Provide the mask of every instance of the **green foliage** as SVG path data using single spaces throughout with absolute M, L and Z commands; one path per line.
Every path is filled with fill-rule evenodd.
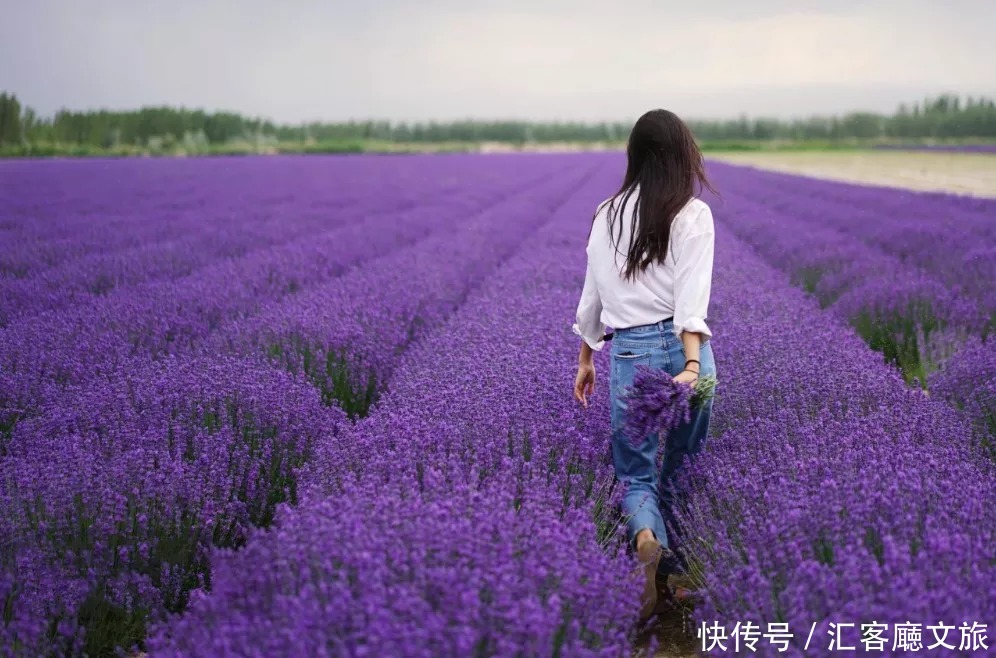
M 846 151 L 867 149 L 869 145 L 874 145 L 881 140 L 861 140 L 854 138 L 843 139 L 838 141 L 827 139 L 809 139 L 775 138 L 764 140 L 714 140 L 700 141 L 700 147 L 703 152 L 751 152 L 774 151 L 782 152 L 787 151 Z
M 162 596 L 162 605 L 169 614 L 185 610 L 192 589 L 210 586 L 210 548 L 240 548 L 245 542 L 245 531 L 230 514 L 220 514 L 208 525 L 196 500 L 181 508 L 134 491 L 124 501 L 126 512 L 108 532 L 96 532 L 98 513 L 78 493 L 63 517 L 52 512 L 41 497 L 24 502 L 23 512 L 33 534 L 43 539 L 67 574 L 84 580 L 91 569 L 93 556 L 114 558 L 106 576 L 90 584 L 84 600 L 75 612 L 77 625 L 85 630 L 84 654 L 92 657 L 118 656 L 117 647 L 141 646 L 152 611 L 127 601 L 137 599 L 139 592 L 135 584 L 115 580 L 128 573 L 142 574 Z M 277 428 L 247 412 L 233 399 L 218 399 L 192 403 L 190 413 L 177 414 L 173 428 L 163 438 L 171 452 L 192 463 L 197 459 L 192 441 L 227 429 L 239 440 L 232 442 L 228 459 L 229 476 L 234 484 L 227 500 L 215 500 L 220 505 L 237 502 L 245 509 L 244 521 L 255 527 L 267 528 L 273 521 L 277 506 L 284 502 L 297 503 L 296 472 L 310 456 L 311 444 L 287 445 L 276 441 Z M 10 622 L 22 586 L 15 581 L 13 591 L 0 601 L 0 622 Z M 48 632 L 56 637 L 56 623 Z M 4 566 L 4 555 L 0 552 L 0 566 Z
M 284 144 L 279 147 L 280 152 L 314 154 L 362 153 L 367 150 L 361 141 L 331 141 L 311 144 Z
M 694 392 L 691 401 L 692 406 L 699 406 L 714 398 L 718 380 L 714 375 L 704 375 L 695 381 Z
M 905 380 L 910 384 L 917 383 L 922 387 L 926 387 L 927 375 L 936 368 L 937 364 L 932 363 L 925 356 L 924 344 L 929 340 L 931 334 L 943 327 L 927 302 L 914 301 L 910 303 L 907 308 L 883 313 L 868 309 L 852 319 L 851 323 L 870 348 L 883 354 L 887 362 L 896 365 L 902 372 Z
M 86 629 L 84 655 L 103 658 L 117 656 L 117 647 L 129 647 L 136 646 L 145 639 L 148 614 L 147 610 L 140 608 L 128 609 L 111 603 L 105 593 L 98 591 L 91 594 L 81 606 L 79 613 L 79 624 Z
M 7 455 L 7 447 L 13 435 L 15 427 L 20 418 L 18 414 L 13 412 L 9 412 L 5 414 L 0 414 L 0 457 Z
M 822 268 L 814 266 L 810 266 L 800 268 L 792 275 L 792 284 L 801 287 L 808 293 L 818 297 L 819 290 L 818 286 L 825 272 Z M 821 308 L 825 308 L 827 305 L 824 299 L 820 298 Z
M 324 405 L 337 405 L 353 419 L 365 417 L 378 398 L 380 384 L 373 373 L 356 364 L 351 364 L 345 355 L 327 350 L 299 336 L 294 335 L 281 342 L 270 343 L 265 350 L 268 357 L 290 372 L 304 375 L 318 388 Z
M 237 155 L 257 153 L 330 153 L 464 151 L 483 142 L 499 142 L 514 146 L 563 142 L 622 145 L 633 125 L 628 122 L 544 122 L 471 120 L 415 123 L 379 121 L 317 122 L 295 125 L 284 125 L 231 112 L 212 112 L 166 107 L 147 107 L 132 111 L 60 111 L 50 118 L 39 118 L 31 108 L 22 108 L 15 95 L 0 93 L 0 157 L 171 155 Z M 688 122 L 705 150 L 814 149 L 852 148 L 880 142 L 996 140 L 996 103 L 989 99 L 945 95 L 901 107 L 891 116 L 860 112 L 839 116 L 819 116 L 789 121 L 762 117 Z
M 0 93 L 0 147 L 11 144 L 20 144 L 22 137 L 22 131 L 21 106 L 16 96 L 12 94 Z

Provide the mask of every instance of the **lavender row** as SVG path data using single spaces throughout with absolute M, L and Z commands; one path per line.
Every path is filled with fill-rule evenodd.
M 971 340 L 959 350 L 955 358 L 951 358 L 929 378 L 929 388 L 932 394 L 951 403 L 966 413 L 972 420 L 980 438 L 979 442 L 985 451 L 996 461 L 996 338 L 990 336 L 987 341 Z
M 162 182 L 164 207 L 151 210 L 117 208 L 98 216 L 84 215 L 67 220 L 64 225 L 52 228 L 55 233 L 30 236 L 17 235 L 20 231 L 7 231 L 1 250 L 4 256 L 2 273 L 7 280 L 22 280 L 46 274 L 50 269 L 74 265 L 86 259 L 103 255 L 118 256 L 137 249 L 165 246 L 184 241 L 194 244 L 201 239 L 210 239 L 216 234 L 245 224 L 247 228 L 279 220 L 272 207 L 258 203 L 242 208 L 236 208 L 216 202 L 215 207 L 205 201 L 192 208 L 171 207 L 167 201 L 176 193 L 168 180 Z M 355 205 L 344 198 L 326 206 L 325 211 L 335 211 Z M 32 216 L 24 216 L 17 221 L 24 226 L 37 226 Z M 128 196 L 153 193 L 142 189 L 125 190 Z M 213 186 L 209 180 L 200 184 L 205 187 Z M 60 210 L 66 214 L 74 213 L 70 208 Z M 7 207 L 3 210 L 9 215 L 11 209 Z
M 728 191 L 728 227 L 755 246 L 769 261 L 792 274 L 793 279 L 854 326 L 870 345 L 902 368 L 909 379 L 916 378 L 923 385 L 940 382 L 938 394 L 966 411 L 973 418 L 984 445 L 991 444 L 996 431 L 991 421 L 992 401 L 982 392 L 996 384 L 990 358 L 966 348 L 978 337 L 988 337 L 996 321 L 996 261 L 991 241 L 973 234 L 960 224 L 962 213 L 957 198 L 930 194 L 926 198 L 948 202 L 947 214 L 939 212 L 932 220 L 900 213 L 895 217 L 857 205 L 848 213 L 834 209 L 838 206 L 812 202 L 816 198 L 850 190 L 849 186 L 791 176 L 792 185 L 785 185 L 784 177 L 744 169 L 718 166 L 716 179 Z M 957 384 L 951 377 L 930 375 L 939 368 L 955 370 L 965 384 Z M 904 199 L 905 192 L 874 190 L 880 199 Z M 978 384 L 980 393 L 970 393 L 967 382 Z M 767 187 L 776 182 L 781 186 L 777 193 Z M 988 202 L 992 216 L 996 203 Z
M 149 656 L 314 656 L 318 658 L 361 655 L 418 656 L 617 656 L 630 654 L 628 627 L 632 622 L 629 590 L 636 588 L 632 569 L 598 545 L 590 518 L 583 510 L 559 508 L 556 491 L 535 485 L 517 497 L 511 485 L 480 490 L 461 481 L 443 486 L 428 485 L 405 496 L 394 484 L 356 483 L 343 493 L 285 513 L 271 533 L 253 537 L 243 551 L 217 553 L 211 593 L 197 592 L 187 614 L 155 629 L 148 644 Z
M 348 217 L 313 215 L 299 218 L 291 224 L 273 222 L 271 218 L 249 221 L 238 217 L 220 218 L 216 216 L 209 219 L 209 228 L 178 239 L 141 245 L 113 252 L 97 252 L 51 267 L 43 269 L 30 276 L 0 279 L 0 328 L 18 319 L 48 310 L 56 310 L 74 304 L 92 304 L 111 291 L 148 281 L 171 280 L 191 275 L 197 270 L 222 260 L 245 257 L 256 252 L 289 243 L 308 235 L 313 240 L 316 234 L 332 230 Z M 206 223 L 203 215 L 198 214 L 196 222 L 202 225 Z M 353 212 L 354 217 L 363 213 Z
M 724 226 L 752 245 L 770 262 L 790 273 L 796 283 L 815 295 L 822 304 L 849 321 L 875 350 L 883 353 L 889 362 L 897 364 L 910 380 L 917 378 L 924 385 L 927 375 L 969 335 L 984 335 L 988 330 L 996 298 L 990 290 L 983 299 L 959 293 L 930 275 L 833 228 L 799 219 L 791 210 L 778 209 L 740 197 L 734 197 L 724 203 Z
M 296 469 L 310 457 L 314 436 L 335 442 L 346 416 L 298 378 L 282 380 L 258 360 L 214 362 L 222 345 L 218 343 L 193 360 L 167 358 L 157 364 L 138 357 L 55 398 L 36 418 L 21 422 L 13 432 L 5 465 L 11 469 L 5 507 L 11 524 L 6 535 L 22 537 L 5 576 L 12 592 L 39 579 L 51 586 L 17 595 L 8 642 L 56 648 L 71 655 L 99 653 L 141 639 L 143 625 L 151 615 L 183 608 L 189 590 L 210 578 L 209 546 L 240 546 L 247 527 L 267 525 L 277 502 L 296 500 Z M 414 319 L 405 315 L 416 311 L 425 322 L 436 323 L 502 258 L 544 221 L 546 207 L 578 184 L 591 164 L 584 165 L 527 194 L 528 202 L 516 198 L 469 220 L 456 231 L 350 272 L 339 291 L 368 294 L 371 289 L 399 304 L 378 306 L 373 316 L 392 338 L 391 325 Z M 288 407 L 272 397 L 291 387 L 309 390 L 308 405 L 317 403 L 329 409 L 327 416 L 291 407 L 284 424 L 274 428 L 272 414 Z M 327 326 L 316 331 L 334 332 L 338 313 L 349 314 L 352 307 L 343 306 L 326 313 Z M 57 559 L 68 546 L 84 548 L 86 556 L 68 563 Z M 397 359 L 406 344 L 381 342 L 379 347 Z M 275 322 L 284 314 L 302 310 L 290 304 L 275 308 L 268 317 Z M 232 377 L 241 384 L 234 390 L 214 391 Z M 311 303 L 336 303 L 338 298 L 311 295 Z M 243 402 L 271 405 L 268 415 Z M 55 634 L 47 625 L 60 618 L 66 619 Z M 109 611 L 104 619 L 90 614 L 94 607 Z M 370 305 L 369 296 L 341 301 Z M 111 542 L 93 541 L 92 536 L 111 536 Z M 285 425 L 301 415 L 292 432 Z M 41 468 L 31 462 L 37 456 L 46 462 Z
M 189 352 L 196 344 L 223 325 L 248 317 L 276 300 L 345 273 L 347 269 L 378 255 L 365 249 L 370 246 L 389 252 L 415 243 L 440 224 L 438 216 L 415 211 L 396 217 L 380 216 L 378 221 L 361 223 L 242 259 L 222 262 L 176 282 L 157 282 L 118 291 L 91 305 L 81 305 L 62 312 L 48 312 L 25 319 L 0 332 L 0 423 L 12 424 L 20 417 L 31 414 L 44 400 L 66 386 L 114 373 L 118 366 L 136 356 L 159 358 L 167 354 Z
M 599 534 L 596 505 L 605 505 L 609 475 L 604 414 L 584 415 L 570 402 L 569 389 L 577 341 L 564 322 L 576 301 L 581 240 L 592 209 L 609 191 L 613 177 L 607 169 L 561 208 L 551 221 L 452 315 L 408 350 L 390 380 L 388 393 L 345 441 L 324 441 L 305 470 L 306 499 L 297 510 L 282 509 L 274 530 L 251 537 L 246 550 L 219 556 L 211 591 L 198 594 L 186 614 L 160 626 L 150 643 L 150 656 L 241 656 L 257 648 L 271 655 L 578 655 L 621 655 L 631 644 L 629 630 L 637 612 L 635 564 Z
M 762 206 L 805 222 L 839 231 L 886 253 L 906 264 L 921 268 L 959 294 L 968 293 L 992 307 L 995 300 L 992 293 L 996 276 L 996 225 L 991 219 L 996 216 L 996 200 L 971 200 L 951 195 L 911 192 L 879 188 L 856 195 L 852 185 L 716 165 L 712 169 L 718 184 L 737 198 L 748 198 Z
M 321 390 L 324 399 L 335 402 L 352 415 L 364 415 L 381 390 L 399 356 L 409 343 L 438 330 L 438 326 L 495 268 L 547 221 L 551 213 L 587 179 L 587 171 L 556 181 L 488 209 L 446 234 L 437 234 L 412 249 L 400 251 L 269 308 L 249 321 L 233 323 L 202 347 L 206 353 L 266 354 L 283 367 L 307 376 Z
M 697 611 L 698 620 L 727 624 L 785 622 L 798 634 L 788 655 L 803 655 L 802 646 L 813 622 L 818 640 L 804 655 L 829 655 L 829 623 L 891 623 L 978 620 L 982 623 L 996 619 L 996 596 L 989 585 L 996 576 L 991 550 L 996 540 L 996 470 L 964 441 L 972 429 L 954 409 L 907 387 L 896 372 L 883 365 L 841 321 L 822 312 L 800 292 L 787 288 L 784 277 L 759 260 L 743 242 L 725 236 L 718 246 L 726 255 L 716 275 L 717 361 L 730 364 L 717 403 L 717 425 L 709 448 L 687 473 L 686 484 L 693 492 L 682 519 L 696 539 L 685 548 L 706 593 L 706 604 Z
M 0 331 L 0 431 L 0 441 L 11 426 L 65 386 L 114 371 L 118 365 L 136 356 L 158 358 L 167 354 L 190 353 L 215 331 L 224 326 L 243 322 L 276 301 L 334 278 L 361 263 L 384 257 L 399 249 L 417 249 L 418 242 L 435 233 L 446 233 L 465 220 L 464 213 L 473 215 L 478 202 L 454 197 L 443 208 L 425 207 L 395 216 L 375 215 L 331 233 L 263 252 L 251 258 L 223 262 L 175 282 L 158 282 L 122 290 L 101 299 L 97 304 L 37 315 Z M 573 182 L 580 176 L 574 170 L 557 172 L 558 180 Z M 554 167 L 555 161 L 533 161 L 539 175 Z M 496 206 L 515 202 L 514 196 Z
M 275 218 L 361 207 L 368 212 L 397 209 L 426 201 L 436 190 L 452 192 L 458 186 L 475 180 L 512 189 L 511 182 L 527 183 L 530 171 L 517 180 L 517 162 L 500 158 L 486 166 L 464 157 L 444 156 L 432 168 L 423 167 L 420 159 L 386 158 L 380 163 L 360 162 L 345 158 L 252 158 L 236 160 L 207 159 L 192 161 L 29 162 L 3 163 L 6 190 L 0 202 L 0 242 L 0 276 L 23 278 L 36 272 L 96 253 L 111 253 L 184 238 L 211 226 L 203 220 L 206 214 L 243 221 L 246 214 Z
M 306 469 L 305 484 L 318 496 L 335 490 L 344 472 L 336 463 L 351 464 L 360 478 L 419 480 L 419 473 L 431 468 L 456 469 L 447 476 L 480 483 L 509 466 L 509 457 L 532 462 L 544 478 L 549 459 L 560 466 L 560 472 L 575 471 L 579 481 L 605 471 L 609 454 L 606 439 L 607 405 L 595 404 L 591 413 L 582 412 L 571 398 L 569 389 L 576 367 L 576 338 L 563 323 L 576 309 L 578 259 L 583 259 L 583 238 L 594 207 L 611 193 L 615 170 L 610 167 L 577 193 L 528 244 L 459 309 L 446 324 L 424 335 L 420 344 L 410 349 L 389 380 L 389 392 L 371 415 L 358 423 L 352 441 L 319 451 L 315 461 Z M 520 475 L 531 477 L 528 466 Z
M 191 589 L 210 581 L 209 545 L 239 547 L 250 527 L 269 524 L 277 503 L 296 500 L 294 473 L 320 441 L 334 441 L 347 426 L 344 412 L 324 404 L 311 386 L 277 370 L 253 362 L 215 358 L 208 360 L 137 361 L 99 382 L 74 390 L 35 418 L 20 422 L 0 463 L 0 529 L 4 544 L 0 559 L 0 600 L 5 601 L 7 622 L 0 625 L 0 652 L 7 656 L 72 655 L 112 655 L 116 646 L 128 647 L 141 639 L 149 616 L 182 609 Z
M 919 290 L 922 298 L 929 301 L 930 309 L 946 324 L 959 326 L 978 334 L 985 331 L 989 318 L 989 308 L 996 300 L 991 293 L 978 286 L 978 295 L 966 295 L 963 288 L 953 288 L 933 275 L 829 225 L 805 219 L 790 209 L 775 209 L 766 204 L 738 198 L 726 207 L 731 230 L 757 248 L 762 255 L 790 272 L 799 284 L 816 295 L 824 306 L 842 305 L 849 316 L 863 312 L 861 298 L 868 299 L 871 306 L 884 294 L 880 291 L 891 286 L 904 292 L 889 291 L 887 296 L 897 296 L 903 304 Z
M 845 218 L 856 213 L 871 213 L 882 221 L 890 221 L 890 217 L 902 220 L 909 226 L 956 226 L 962 234 L 990 238 L 996 235 L 991 219 L 996 213 L 996 199 L 823 180 L 818 178 L 737 166 L 711 161 L 708 168 L 723 190 L 738 198 L 743 197 L 758 201 L 763 200 L 777 207 L 790 206 L 804 212 L 799 206 L 806 203 L 816 205 L 831 215 L 829 219 Z
M 15 318 L 48 309 L 56 309 L 72 303 L 86 304 L 116 288 L 154 280 L 179 278 L 224 258 L 241 257 L 256 251 L 302 239 L 314 241 L 325 232 L 376 214 L 389 215 L 411 210 L 414 205 L 403 195 L 373 197 L 370 202 L 358 205 L 348 199 L 356 190 L 340 190 L 339 205 L 293 204 L 295 182 L 282 180 L 269 181 L 270 189 L 289 189 L 287 202 L 270 208 L 249 207 L 234 211 L 226 209 L 228 196 L 220 193 L 213 205 L 203 204 L 195 211 L 186 211 L 184 222 L 198 230 L 177 240 L 147 243 L 132 248 L 108 252 L 104 251 L 70 261 L 64 265 L 43 269 L 33 276 L 0 279 L 0 328 Z M 505 174 L 498 188 L 488 177 L 464 184 L 460 190 L 460 201 L 471 202 L 479 198 L 482 205 L 531 180 L 522 175 L 496 168 L 494 173 Z M 440 211 L 445 212 L 447 199 L 455 193 L 457 184 L 442 168 L 420 183 L 421 207 L 441 203 Z M 162 213 L 142 220 L 142 226 L 159 226 L 166 217 Z M 169 199 L 173 191 L 166 182 L 157 186 L 158 193 Z M 213 188 L 213 181 L 204 185 Z
M 111 253 L 184 238 L 210 226 L 204 219 L 203 210 L 238 221 L 248 213 L 262 215 L 278 210 L 304 193 L 317 194 L 319 187 L 299 184 L 311 177 L 291 176 L 267 168 L 257 159 L 222 165 L 218 163 L 156 160 L 132 163 L 125 161 L 95 162 L 86 167 L 77 162 L 42 162 L 4 163 L 5 173 L 10 190 L 1 204 L 4 230 L 0 234 L 0 252 L 4 255 L 2 271 L 17 279 L 94 253 Z M 351 199 L 329 194 L 330 184 L 322 198 L 325 208 L 334 208 Z M 286 195 L 278 191 L 290 184 L 298 186 L 294 194 Z
M 425 175 L 414 161 L 388 157 L 382 163 L 360 162 L 346 158 L 326 157 L 312 159 L 291 157 L 232 159 L 208 158 L 193 160 L 30 161 L 2 163 L 5 215 L 0 231 L 2 237 L 69 239 L 86 242 L 86 231 L 92 228 L 105 229 L 112 225 L 118 229 L 141 227 L 145 230 L 171 231 L 172 213 L 181 214 L 206 207 L 232 211 L 279 208 L 292 201 L 305 202 L 317 208 L 364 200 L 377 203 L 372 196 L 378 189 L 394 195 L 418 195 L 418 179 Z M 119 238 L 127 243 L 136 240 L 127 230 Z M 122 204 L 122 192 L 128 195 L 126 207 Z

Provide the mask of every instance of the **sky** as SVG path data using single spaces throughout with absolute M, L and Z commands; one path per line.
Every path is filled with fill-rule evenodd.
M 631 120 L 653 107 L 664 107 L 688 118 L 724 118 L 742 115 L 786 118 L 860 110 L 891 112 L 900 104 L 943 92 L 996 97 L 996 0 L 696 0 L 692 2 L 637 0 L 151 0 L 3 0 L 0 4 L 0 86 L 46 117 L 59 109 L 125 109 L 164 104 L 211 110 L 229 110 L 282 122 L 359 119 L 416 120 L 437 119 Z

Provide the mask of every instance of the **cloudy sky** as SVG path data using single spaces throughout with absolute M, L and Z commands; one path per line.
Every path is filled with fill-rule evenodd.
M 730 117 L 740 113 L 785 117 L 863 109 L 892 111 L 899 103 L 942 92 L 996 96 L 996 1 L 990 0 L 713 0 L 597 0 L 9 0 L 0 10 L 0 85 L 46 116 L 61 107 L 126 109 L 155 103 L 232 110 L 289 122 L 311 119 L 383 118 L 395 120 L 436 118 L 631 119 L 651 107 L 666 107 L 689 117 Z

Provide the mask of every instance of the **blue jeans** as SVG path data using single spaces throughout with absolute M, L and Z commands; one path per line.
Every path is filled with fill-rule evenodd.
M 643 365 L 665 370 L 674 377 L 685 367 L 684 346 L 673 331 L 673 323 L 669 320 L 653 324 L 617 330 L 611 342 L 610 402 L 611 406 L 612 450 L 616 478 L 628 486 L 622 502 L 622 512 L 627 521 L 628 540 L 632 543 L 640 530 L 650 528 L 663 546 L 676 550 L 679 537 L 673 535 L 670 542 L 666 528 L 679 532 L 673 511 L 682 503 L 682 492 L 676 488 L 676 474 L 686 457 L 697 453 L 703 446 L 708 432 L 712 403 L 711 399 L 699 407 L 693 407 L 690 421 L 670 432 L 666 437 L 661 472 L 657 471 L 658 435 L 649 435 L 637 445 L 623 432 L 626 411 L 625 402 L 621 397 L 633 382 L 636 365 Z M 700 376 L 717 374 L 710 341 L 705 343 L 700 350 Z

